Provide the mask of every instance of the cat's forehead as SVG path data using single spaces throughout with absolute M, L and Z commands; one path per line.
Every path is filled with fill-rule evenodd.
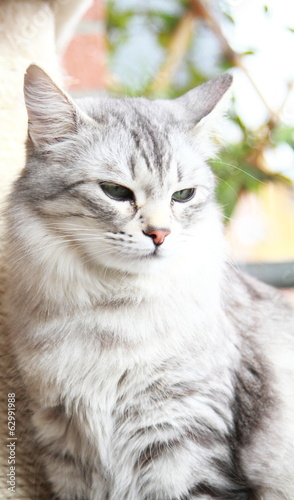
M 153 101 L 142 97 L 138 98 L 113 98 L 105 97 L 103 98 L 88 98 L 78 99 L 77 103 L 87 114 L 101 123 L 110 124 L 118 120 L 122 126 L 126 126 L 131 123 L 143 124 L 147 122 L 158 123 L 158 125 L 164 122 L 166 123 L 175 121 L 174 116 L 162 102 L 157 100 Z
M 85 100 L 80 103 L 87 114 L 94 119 L 98 127 L 103 134 L 104 138 L 115 137 L 120 146 L 119 141 L 127 141 L 127 145 L 131 148 L 130 139 L 131 139 L 135 149 L 139 149 L 143 155 L 147 151 L 155 156 L 157 163 L 160 159 L 160 154 L 164 152 L 170 146 L 169 141 L 169 136 L 176 130 L 176 123 L 171 114 L 161 105 L 143 98 L 134 98 L 116 99 L 89 99 Z
M 205 175 L 208 167 L 203 168 L 203 163 L 192 148 L 190 139 L 183 131 L 175 116 L 170 113 L 160 102 L 140 98 L 138 99 L 115 99 L 89 100 L 83 103 L 84 111 L 97 122 L 97 141 L 96 148 L 97 154 L 107 157 L 111 156 L 111 171 L 116 175 L 131 177 L 138 182 L 150 187 L 156 183 L 163 185 L 178 182 L 192 182 L 195 173 Z

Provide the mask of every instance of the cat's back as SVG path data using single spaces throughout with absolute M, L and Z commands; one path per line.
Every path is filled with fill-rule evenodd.
M 276 365 L 278 376 L 282 376 L 287 371 L 291 373 L 294 397 L 294 307 L 286 297 L 278 290 L 257 280 L 249 275 L 242 272 L 230 269 L 227 274 L 226 283 L 223 294 L 224 307 L 227 316 L 230 322 L 245 346 L 249 344 L 261 351 L 264 358 L 270 363 Z
M 280 291 L 266 284 L 239 270 L 232 268 L 228 268 L 226 272 L 225 284 L 223 288 L 223 297 L 225 310 L 227 315 L 238 331 L 243 335 L 253 334 L 257 339 L 265 337 L 274 342 L 281 343 L 287 341 L 294 344 L 294 308 L 288 299 L 284 297 Z
M 294 491 L 288 481 L 293 474 L 294 437 L 294 309 L 291 303 L 284 297 L 280 291 L 263 283 L 240 271 L 230 268 L 227 272 L 223 293 L 223 302 L 227 318 L 240 339 L 241 360 L 236 388 L 239 393 L 239 406 L 242 410 L 239 414 L 239 423 L 245 432 L 244 447 L 241 453 L 246 474 L 250 477 L 257 477 L 261 481 L 261 470 L 268 471 L 264 487 L 273 487 L 280 481 L 285 490 L 289 487 L 292 495 Z M 246 428 L 249 420 L 255 432 L 246 438 Z M 250 376 L 245 368 L 250 367 Z M 273 461 L 272 450 L 275 450 Z M 255 409 L 262 409 L 260 413 Z M 274 500 L 281 498 L 274 496 Z
M 267 386 L 265 393 L 269 394 L 270 390 L 279 375 L 276 369 L 274 361 L 274 352 L 280 351 L 279 357 L 283 351 L 288 352 L 294 348 L 294 310 L 291 305 L 282 295 L 279 291 L 234 268 L 228 267 L 225 273 L 222 298 L 224 311 L 229 324 L 239 341 L 240 357 L 239 376 L 251 365 L 251 371 L 256 379 L 256 391 L 251 386 L 251 394 L 256 397 L 256 407 L 263 396 L 263 387 Z M 260 381 L 259 387 L 257 381 Z

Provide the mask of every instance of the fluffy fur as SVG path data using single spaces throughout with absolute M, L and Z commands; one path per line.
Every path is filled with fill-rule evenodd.
M 213 135 L 220 115 L 219 104 L 231 83 L 230 76 L 224 75 L 173 101 L 137 99 L 86 99 L 74 103 L 37 66 L 30 66 L 25 79 L 25 93 L 29 119 L 26 167 L 13 189 L 6 212 L 10 281 L 9 304 L 10 309 L 9 326 L 19 368 L 30 394 L 36 438 L 42 450 L 44 463 L 56 497 L 61 500 L 290 500 L 294 498 L 293 311 L 277 292 L 233 270 L 226 262 L 221 216 L 214 200 L 214 178 L 206 162 L 216 149 Z M 103 189 L 104 182 L 128 187 L 134 196 L 124 201 L 111 198 Z M 195 196 L 183 202 L 173 199 L 174 193 L 195 187 Z M 170 230 L 159 246 L 148 232 Z

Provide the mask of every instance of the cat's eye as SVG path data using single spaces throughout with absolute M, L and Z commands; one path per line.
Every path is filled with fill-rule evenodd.
M 113 183 L 112 183 L 102 182 L 104 183 L 100 183 L 100 186 L 106 195 L 111 198 L 118 201 L 134 201 L 134 194 L 131 190 L 124 186 Z
M 194 197 L 196 191 L 195 188 L 189 188 L 187 189 L 179 190 L 172 195 L 172 199 L 173 201 L 182 202 L 186 202 L 193 198 L 193 195 Z

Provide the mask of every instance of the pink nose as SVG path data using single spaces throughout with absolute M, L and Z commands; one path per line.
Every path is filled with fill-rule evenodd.
M 147 235 L 151 237 L 152 237 L 154 244 L 158 246 L 159 245 L 161 245 L 164 241 L 165 237 L 170 234 L 170 231 L 168 230 L 151 230 L 151 231 L 144 233 Z

